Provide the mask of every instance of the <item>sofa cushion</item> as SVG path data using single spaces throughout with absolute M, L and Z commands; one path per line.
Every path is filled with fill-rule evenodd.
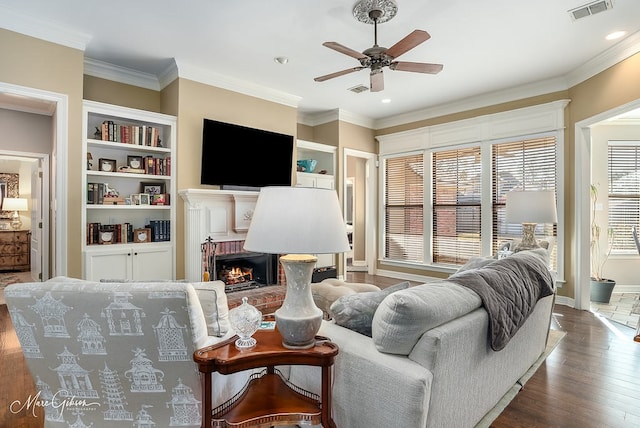
M 206 320 L 208 335 L 220 337 L 225 335 L 230 329 L 228 302 L 225 290 L 225 286 L 224 281 L 219 281 L 201 282 L 197 282 L 192 284 L 198 296 Z
M 393 293 L 384 299 L 374 314 L 372 326 L 372 338 L 377 349 L 381 352 L 403 355 L 408 355 L 424 332 L 472 311 L 481 306 L 481 299 L 476 293 L 462 286 L 443 280 L 443 281 L 420 285 Z
M 325 314 L 329 314 L 329 309 L 332 304 L 341 297 L 344 296 L 362 292 L 380 291 L 380 288 L 372 284 L 358 283 L 350 283 L 333 278 L 328 278 L 318 283 L 312 283 L 311 285 L 312 295 L 315 303 Z
M 358 293 L 346 295 L 336 300 L 330 307 L 329 312 L 335 323 L 364 335 L 371 337 L 371 329 L 373 317 L 376 310 L 385 297 L 397 291 L 405 289 L 409 287 L 409 282 L 402 282 L 379 291 Z

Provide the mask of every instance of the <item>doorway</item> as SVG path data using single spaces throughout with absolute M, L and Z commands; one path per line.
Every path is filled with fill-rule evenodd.
M 49 224 L 49 215 L 48 210 L 43 210 L 42 206 L 49 206 L 48 176 L 49 164 L 49 154 L 44 154 L 21 152 L 12 152 L 5 150 L 0 150 L 0 171 L 5 174 L 9 174 L 17 176 L 19 194 L 15 196 L 28 200 L 28 206 L 31 214 L 21 213 L 22 226 L 20 230 L 28 230 L 30 234 L 29 253 L 30 251 L 30 280 L 35 281 L 45 280 L 49 278 L 49 251 L 42 251 L 49 247 L 49 236 L 43 232 L 43 226 Z
M 575 245 L 574 249 L 576 253 L 575 261 L 574 305 L 575 309 L 590 310 L 590 292 L 589 288 L 590 270 L 590 202 L 591 162 L 592 126 L 625 114 L 629 118 L 632 111 L 637 111 L 633 114 L 640 124 L 640 99 L 581 121 L 575 124 L 575 147 L 574 170 L 575 194 L 574 198 L 575 212 L 574 232 L 575 240 Z
M 375 172 L 376 162 L 376 154 L 350 149 L 344 149 L 344 157 L 343 161 L 344 169 L 343 207 L 346 225 L 349 235 L 351 251 L 343 254 L 345 271 L 350 272 L 359 271 L 373 274 L 375 269 L 375 229 L 376 225 L 375 184 L 376 176 Z
M 67 216 L 66 195 L 67 189 L 68 105 L 67 95 L 0 82 L 0 109 L 44 115 L 51 117 L 51 132 L 47 139 L 49 149 L 46 154 L 39 151 L 24 151 L 24 147 L 13 147 L 10 142 L 0 148 L 0 154 L 10 157 L 24 157 L 39 161 L 42 177 L 42 188 L 35 193 L 40 193 L 35 202 L 36 208 L 42 211 L 41 221 L 37 221 L 36 227 L 41 225 L 41 233 L 37 234 L 37 249 L 39 253 L 38 259 L 41 263 L 42 279 L 67 275 L 67 236 L 66 232 Z

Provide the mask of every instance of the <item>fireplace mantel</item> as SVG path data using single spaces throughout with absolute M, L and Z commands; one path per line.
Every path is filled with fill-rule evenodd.
M 185 277 L 189 282 L 201 281 L 202 269 L 201 261 L 202 257 L 200 245 L 209 237 L 214 241 L 239 241 L 245 239 L 259 193 L 255 191 L 240 191 L 197 189 L 187 189 L 177 192 L 184 201 L 185 263 Z

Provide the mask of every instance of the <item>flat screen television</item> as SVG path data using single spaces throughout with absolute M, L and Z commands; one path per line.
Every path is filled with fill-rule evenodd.
M 267 186 L 291 186 L 294 136 L 221 122 L 204 118 L 203 123 L 202 154 L 201 163 L 201 185 L 218 185 L 225 189 L 252 190 Z

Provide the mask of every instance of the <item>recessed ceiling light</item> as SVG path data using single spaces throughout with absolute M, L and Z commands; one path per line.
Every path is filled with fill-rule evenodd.
M 274 58 L 274 62 L 275 62 L 282 65 L 287 64 L 289 60 L 287 57 L 281 56 L 280 57 L 276 57 Z
M 387 98 L 383 99 L 382 98 L 381 102 L 386 104 L 391 102 L 391 99 Z
M 606 36 L 606 40 L 615 40 L 620 38 L 626 34 L 626 32 L 624 31 L 616 31 L 611 33 Z

